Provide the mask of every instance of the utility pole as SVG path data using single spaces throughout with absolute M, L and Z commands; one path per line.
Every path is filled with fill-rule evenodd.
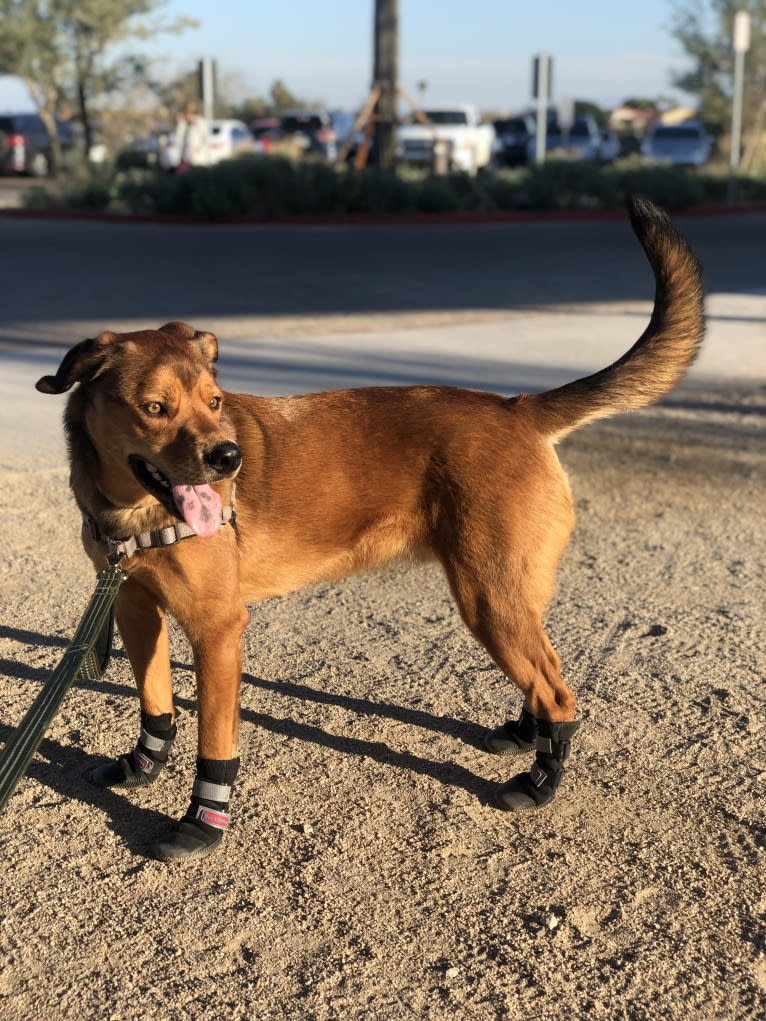
M 386 169 L 391 169 L 395 166 L 398 84 L 398 0 L 375 0 L 374 43 L 374 76 L 373 87 L 379 86 L 381 91 L 377 106 L 377 116 L 375 126 L 375 136 L 379 165 Z

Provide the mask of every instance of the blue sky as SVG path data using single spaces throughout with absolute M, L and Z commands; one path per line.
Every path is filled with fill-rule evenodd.
M 629 95 L 682 97 L 670 84 L 671 71 L 685 67 L 685 57 L 670 33 L 673 0 L 648 0 L 630 4 L 604 0 L 540 0 L 524 3 L 508 0 L 400 0 L 400 82 L 414 96 L 420 80 L 428 82 L 427 103 L 475 102 L 482 109 L 517 110 L 529 103 L 531 56 L 542 51 L 554 57 L 554 98 L 575 97 L 611 106 Z M 279 77 L 298 96 L 339 108 L 356 109 L 366 96 L 371 80 L 373 0 L 172 0 L 164 6 L 164 18 L 187 14 L 201 25 L 178 36 L 159 36 L 148 50 L 169 76 L 192 65 L 203 55 L 214 57 L 232 98 L 267 93 L 271 83 Z M 0 109 L 28 107 L 25 90 L 16 79 L 0 78 Z

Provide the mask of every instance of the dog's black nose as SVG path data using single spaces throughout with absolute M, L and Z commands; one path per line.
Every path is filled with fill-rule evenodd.
M 230 441 L 224 441 L 211 448 L 205 455 L 206 462 L 220 475 L 226 477 L 233 475 L 239 468 L 242 462 L 242 453 L 238 445 Z

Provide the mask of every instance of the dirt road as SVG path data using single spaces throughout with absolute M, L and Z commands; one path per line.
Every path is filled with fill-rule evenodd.
M 136 740 L 137 706 L 130 670 L 120 647 L 105 679 L 73 688 L 0 821 L 5 864 L 0 925 L 0 1015 L 12 1019 L 216 1019 L 520 1019 L 557 1016 L 632 1021 L 762 1021 L 766 1008 L 764 579 L 766 378 L 730 346 L 737 337 L 755 359 L 764 307 L 750 304 L 710 325 L 713 348 L 734 363 L 695 377 L 659 407 L 581 430 L 561 446 L 576 498 L 578 524 L 548 623 L 584 719 L 560 796 L 549 809 L 517 819 L 491 808 L 492 788 L 518 769 L 481 751 L 481 733 L 518 709 L 518 698 L 462 626 L 438 569 L 406 567 L 317 587 L 254 607 L 245 650 L 241 770 L 225 852 L 200 862 L 172 868 L 147 858 L 150 843 L 186 805 L 195 756 L 195 688 L 187 644 L 173 632 L 176 692 L 182 714 L 175 756 L 159 785 L 133 795 L 99 790 L 88 781 L 94 768 Z M 92 577 L 79 546 L 58 424 L 61 404 L 36 394 L 31 385 L 62 351 L 17 345 L 3 357 L 2 484 L 0 488 L 2 713 L 0 739 L 6 739 L 61 655 L 91 591 Z M 476 315 L 477 349 L 457 359 L 461 326 L 442 325 L 442 349 L 429 333 L 389 333 L 377 322 L 351 340 L 343 333 L 272 337 L 274 361 L 233 338 L 237 356 L 224 370 L 253 384 L 262 369 L 272 390 L 314 374 L 318 387 L 364 375 L 363 350 L 371 373 L 435 372 L 487 385 L 521 371 L 525 386 L 554 377 L 528 353 L 558 338 L 556 373 L 567 373 L 573 325 L 595 338 L 606 321 L 620 355 L 640 329 L 645 306 L 512 317 L 515 347 L 496 348 L 496 326 Z

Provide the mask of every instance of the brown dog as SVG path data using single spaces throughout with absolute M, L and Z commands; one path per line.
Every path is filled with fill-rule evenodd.
M 663 213 L 647 202 L 631 202 L 631 222 L 656 275 L 656 296 L 651 322 L 631 350 L 607 369 L 543 394 L 512 398 L 451 387 L 368 388 L 275 399 L 221 392 L 215 378 L 216 338 L 182 323 L 121 335 L 105 332 L 70 349 L 56 373 L 37 382 L 39 391 L 59 394 L 78 382 L 65 411 L 73 492 L 84 518 L 83 544 L 97 569 L 104 568 L 108 552 L 120 557 L 128 578 L 119 592 L 116 620 L 137 681 L 142 713 L 140 739 L 134 751 L 98 771 L 95 779 L 104 786 L 134 787 L 154 781 L 165 763 L 175 732 L 166 614 L 176 618 L 192 645 L 198 687 L 198 769 L 188 813 L 153 849 L 163 859 L 201 856 L 218 845 L 228 822 L 228 802 L 236 771 L 242 634 L 248 619 L 246 603 L 286 593 L 308 583 L 380 566 L 396 556 L 434 557 L 442 564 L 463 619 L 471 632 L 525 697 L 521 716 L 487 735 L 487 748 L 495 754 L 537 750 L 534 765 L 501 787 L 496 800 L 506 810 L 533 809 L 550 801 L 559 785 L 575 722 L 575 698 L 560 676 L 560 662 L 542 626 L 558 563 L 574 524 L 571 493 L 553 447 L 557 440 L 588 421 L 646 405 L 674 387 L 694 359 L 705 331 L 700 267 L 690 248 Z

